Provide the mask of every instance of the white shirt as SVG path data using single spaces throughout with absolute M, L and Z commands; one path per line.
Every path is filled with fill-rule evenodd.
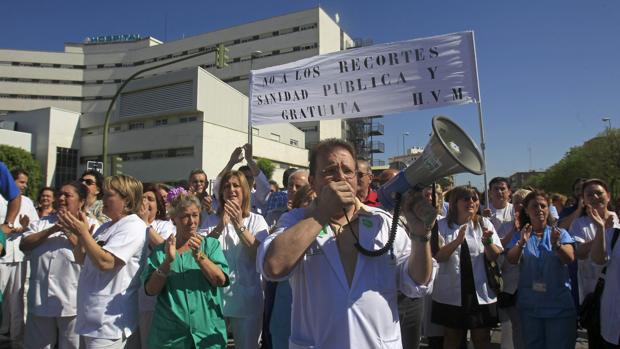
M 459 245 L 446 262 L 439 263 L 439 269 L 433 292 L 433 300 L 440 303 L 457 306 L 461 306 L 461 289 L 460 256 L 461 249 Z M 488 286 L 485 266 L 484 261 L 484 247 L 482 243 L 482 231 L 481 227 L 474 228 L 474 224 L 471 220 L 467 225 L 467 230 L 465 236 L 468 246 L 471 258 L 474 282 L 478 301 L 479 304 L 488 304 L 496 302 L 496 295 Z M 444 218 L 438 222 L 439 233 L 444 239 L 446 244 L 448 244 L 457 238 L 460 227 L 459 225 L 451 226 L 448 223 L 448 219 Z M 500 251 L 503 250 L 500 240 L 491 222 L 487 219 L 483 217 L 483 223 L 486 228 L 493 232 L 492 238 L 495 245 L 499 247 Z
M 79 278 L 78 289 L 78 311 L 75 329 L 77 334 L 89 337 L 108 339 L 116 339 L 130 336 L 138 326 L 138 289 L 140 285 L 140 270 L 146 258 L 146 225 L 143 220 L 136 215 L 132 214 L 121 219 L 115 223 L 107 222 L 100 226 L 93 236 L 96 241 L 117 258 L 124 262 L 110 271 L 101 271 L 93 263 L 87 254 Z
M 502 223 L 510 221 L 514 221 L 514 211 L 512 203 L 507 203 L 505 207 L 500 209 L 496 208 L 491 204 L 489 206 L 491 213 L 491 217 L 489 218 L 496 230 L 497 231 Z
M 223 230 L 218 239 L 229 267 L 229 275 L 230 285 L 222 289 L 223 315 L 229 317 L 256 317 L 263 310 L 263 297 L 260 274 L 257 270 L 256 261 L 249 250 L 240 239 L 232 224 L 228 224 Z M 244 218 L 243 224 L 254 236 L 260 242 L 264 241 L 268 234 L 268 227 L 263 217 L 251 212 L 249 217 Z M 200 234 L 207 235 L 216 227 L 220 219 L 218 215 L 209 215 L 205 221 L 200 224 Z
M 153 251 L 150 247 L 148 235 L 148 228 L 151 227 L 157 231 L 159 235 L 165 240 L 171 236 L 176 234 L 176 228 L 172 222 L 168 220 L 163 220 L 155 219 L 147 228 L 147 257 Z M 156 302 L 157 296 L 150 296 L 146 295 L 145 291 L 145 287 L 141 286 L 139 289 L 139 308 L 140 312 L 150 311 L 154 311 Z
M 0 259 L 0 263 L 12 263 L 24 261 L 24 253 L 18 248 L 23 234 L 8 234 L 6 237 L 6 245 L 5 247 L 6 255 Z M 18 215 L 13 223 L 16 228 L 21 228 L 21 224 L 19 222 L 20 216 L 25 215 L 29 217 L 31 224 L 39 220 L 38 214 L 31 199 L 29 197 L 22 195 L 20 209 Z M 4 198 L 0 196 L 0 221 L 4 222 L 8 206 L 8 202 Z
M 501 270 L 503 281 L 503 290 L 501 291 L 511 294 L 515 294 L 518 287 L 519 273 L 519 265 L 510 263 L 506 257 L 503 253 L 498 260 Z M 508 221 L 501 224 L 497 230 L 497 234 L 500 239 L 502 239 L 507 235 L 514 230 L 514 221 Z M 514 234 L 518 234 L 515 231 Z
M 594 263 L 588 254 L 588 259 L 578 259 L 578 278 L 580 305 L 587 295 L 593 292 L 603 267 Z M 581 216 L 573 221 L 569 229 L 569 233 L 577 243 L 584 243 L 593 240 L 596 234 L 596 228 L 591 218 L 587 216 Z M 618 226 L 618 218 L 614 213 L 610 213 L 614 216 L 614 225 Z M 614 229 L 607 229 L 612 231 Z
M 49 317 L 58 317 L 75 316 L 77 312 L 77 286 L 81 266 L 74 261 L 73 248 L 64 232 L 56 232 L 45 239 L 45 241 L 27 253 L 30 263 L 31 270 L 28 293 L 28 311 L 38 316 Z M 52 227 L 58 222 L 57 216 L 52 214 L 30 224 L 28 231 L 23 233 L 24 238 Z M 98 228 L 99 224 L 97 220 L 88 218 L 89 224 Z
M 620 292 L 620 238 L 619 238 L 613 251 L 611 251 L 611 245 L 614 229 L 607 229 L 605 237 L 607 254 L 610 257 L 607 263 L 608 268 L 606 274 L 605 286 L 601 298 L 601 336 L 608 342 L 616 345 L 620 344 L 619 340 L 620 334 L 620 302 L 617 297 Z
M 438 265 L 433 261 L 432 278 L 428 285 L 418 285 L 408 274 L 408 259 L 411 253 L 411 242 L 404 230 L 398 226 L 393 248 L 394 258 L 389 252 L 379 257 L 368 257 L 358 253 L 354 276 L 350 287 L 342 265 L 335 237 L 331 228 L 326 226 L 306 251 L 304 255 L 289 275 L 276 281 L 289 279 L 293 294 L 291 334 L 289 348 L 402 348 L 397 301 L 398 290 L 410 297 L 422 297 L 432 290 L 433 281 Z M 388 240 L 392 217 L 382 209 L 361 206 L 356 231 L 359 235 L 361 245 L 367 249 L 377 249 L 383 247 Z M 274 231 L 258 249 L 257 264 L 264 277 L 268 278 L 262 269 L 268 249 L 274 238 L 296 224 L 305 217 L 306 209 L 296 209 L 283 214 Z

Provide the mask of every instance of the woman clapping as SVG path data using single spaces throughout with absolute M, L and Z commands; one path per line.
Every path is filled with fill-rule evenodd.
M 77 237 L 72 234 L 68 223 L 69 215 L 76 217 L 83 213 L 87 196 L 87 188 L 79 182 L 72 182 L 62 186 L 57 194 L 58 212 L 45 216 L 31 225 L 22 237 L 20 248 L 28 254 L 31 268 L 30 284 L 28 292 L 28 315 L 24 343 L 25 348 L 53 348 L 57 343 L 59 348 L 79 348 L 79 337 L 75 332 L 77 309 L 77 283 L 81 267 L 76 262 L 72 251 L 78 242 Z M 89 217 L 87 223 L 95 228 L 99 225 L 98 221 Z
M 257 349 L 262 326 L 263 302 L 263 296 L 260 277 L 256 268 L 256 251 L 258 246 L 268 235 L 268 227 L 263 217 L 250 212 L 250 189 L 243 173 L 238 171 L 228 171 L 222 175 L 221 182 L 218 192 L 218 201 L 220 205 L 216 214 L 208 216 L 206 222 L 201 222 L 201 226 L 209 235 L 219 240 L 230 269 L 230 286 L 223 289 L 223 313 L 230 322 L 236 348 L 243 349 Z
M 145 285 L 145 290 L 148 295 L 157 295 L 157 301 L 148 341 L 148 348 L 225 348 L 227 341 L 226 324 L 223 316 L 220 287 L 228 285 L 228 267 L 218 241 L 209 237 L 204 238 L 196 233 L 199 224 L 201 205 L 197 196 L 182 191 L 171 202 L 171 216 L 176 228 L 176 235 L 171 235 L 165 243 L 156 247 L 150 257 L 142 275 Z
M 521 231 L 514 236 L 507 258 L 510 263 L 519 264 L 519 280 L 517 292 L 517 307 L 520 317 L 521 331 L 524 348 L 574 348 L 576 337 L 576 311 L 572 299 L 567 264 L 574 260 L 573 240 L 565 230 L 556 227 L 549 213 L 549 199 L 542 191 L 533 191 L 525 197 L 521 211 L 519 215 Z

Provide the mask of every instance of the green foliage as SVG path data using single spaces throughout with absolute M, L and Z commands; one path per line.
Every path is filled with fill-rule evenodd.
M 265 175 L 268 179 L 272 179 L 272 176 L 276 166 L 273 162 L 268 159 L 262 158 L 258 158 L 257 163 L 257 165 Z
M 543 189 L 548 192 L 557 192 L 570 196 L 572 193 L 572 183 L 577 177 L 592 178 L 598 178 L 607 182 L 610 186 L 611 193 L 613 197 L 617 197 L 620 193 L 620 129 L 608 130 L 592 139 L 580 146 L 571 148 L 560 161 L 550 167 L 544 175 L 540 175 L 531 179 L 528 184 Z
M 0 145 L 0 161 L 4 162 L 8 169 L 11 170 L 18 168 L 23 169 L 29 173 L 28 187 L 26 191 L 26 195 L 31 198 L 35 199 L 37 196 L 42 183 L 42 176 L 39 164 L 32 154 L 20 148 L 4 145 Z

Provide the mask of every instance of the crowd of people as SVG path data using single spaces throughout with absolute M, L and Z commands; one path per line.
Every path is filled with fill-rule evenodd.
M 161 183 L 146 183 L 127 175 L 104 177 L 94 169 L 57 188 L 41 187 L 35 203 L 25 195 L 29 173 L 0 164 L 0 228 L 0 289 L 3 301 L 0 334 L 8 335 L 18 348 L 226 348 L 231 333 L 236 348 L 418 348 L 423 337 L 430 348 L 465 348 L 470 339 L 476 349 L 491 347 L 491 329 L 501 326 L 502 348 L 574 348 L 578 326 L 587 328 L 589 348 L 620 348 L 620 303 L 613 297 L 620 289 L 620 247 L 614 248 L 620 228 L 607 183 L 598 179 L 577 179 L 572 199 L 533 188 L 512 188 L 507 178 L 492 178 L 488 188 L 489 204 L 482 203 L 483 195 L 471 185 L 444 189 L 437 185 L 419 186 L 406 193 L 395 213 L 383 209 L 375 190 L 399 172 L 390 168 L 375 178 L 367 161 L 358 160 L 354 148 L 347 142 L 331 138 L 320 142 L 311 150 L 308 169 L 287 168 L 282 179 L 284 190 L 267 178 L 254 161 L 251 144 L 236 148 L 215 180 L 210 183 L 203 169 L 196 169 L 174 186 Z M 593 317 L 583 315 L 598 303 Z

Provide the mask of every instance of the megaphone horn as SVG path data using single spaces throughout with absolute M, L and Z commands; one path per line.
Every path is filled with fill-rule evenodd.
M 433 133 L 421 156 L 414 162 L 378 189 L 379 202 L 388 210 L 393 210 L 395 193 L 404 193 L 417 185 L 429 185 L 437 179 L 459 173 L 468 172 L 479 175 L 484 172 L 484 162 L 480 151 L 471 138 L 456 123 L 444 116 L 435 116 L 432 120 Z

